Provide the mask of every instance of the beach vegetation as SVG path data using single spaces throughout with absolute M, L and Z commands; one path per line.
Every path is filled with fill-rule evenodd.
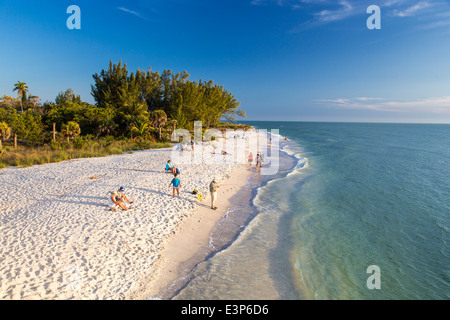
M 160 73 L 150 68 L 146 71 L 139 70 L 129 73 L 127 66 L 120 61 L 116 63 L 110 61 L 109 68 L 93 75 L 94 83 L 91 87 L 91 93 L 95 100 L 98 107 L 104 109 L 109 109 L 120 118 L 122 113 L 127 111 L 127 107 L 136 104 L 146 109 L 149 114 L 160 109 L 166 114 L 167 120 L 176 120 L 179 128 L 192 129 L 194 121 L 201 121 L 209 128 L 218 125 L 221 120 L 234 121 L 239 117 L 245 117 L 245 112 L 240 109 L 240 103 L 231 92 L 227 91 L 223 86 L 210 81 L 192 81 L 188 72 L 186 71 L 176 73 L 167 69 Z M 118 130 L 124 130 L 128 127 L 121 125 Z M 121 123 L 116 118 L 116 123 Z
M 139 141 L 151 139 L 153 141 L 155 140 L 151 137 L 150 130 L 150 125 L 148 121 L 140 120 L 142 121 L 137 120 L 139 121 L 134 122 L 131 131 L 134 137 L 132 141 Z
M 74 121 L 70 121 L 66 124 L 63 124 L 61 130 L 62 135 L 67 138 L 67 142 L 69 143 L 71 138 L 73 138 L 77 136 L 82 132 L 78 123 Z
M 4 122 L 0 122 L 0 140 L 5 140 L 9 139 L 9 138 L 11 134 L 11 129 L 8 125 L 8 124 Z
M 27 95 L 29 92 L 27 84 L 23 82 L 19 81 L 14 85 L 14 87 L 13 91 L 17 91 L 20 98 L 21 106 L 21 112 L 23 112 L 23 106 L 25 102 L 27 99 Z
M 193 134 L 194 121 L 201 121 L 206 127 L 202 131 L 214 127 L 223 130 L 227 129 L 248 128 L 248 126 L 221 122 L 225 120 L 233 122 L 239 117 L 245 117 L 245 112 L 240 109 L 240 102 L 222 86 L 210 81 L 190 81 L 190 75 L 185 71 L 176 73 L 171 70 L 156 72 L 150 68 L 146 71 L 129 72 L 126 64 L 110 62 L 109 67 L 94 75 L 91 91 L 95 104 L 87 103 L 71 89 L 59 92 L 53 101 L 41 102 L 39 96 L 32 95 L 26 82 L 19 81 L 12 86 L 12 90 L 17 93 L 17 98 L 4 95 L 0 99 L 0 137 L 2 149 L 0 156 L 0 168 L 7 166 L 25 166 L 73 159 L 79 157 L 95 157 L 147 149 L 172 147 L 171 138 L 176 129 L 187 129 Z
M 66 142 L 53 142 L 45 145 L 30 147 L 20 145 L 15 149 L 11 143 L 3 144 L 3 151 L 0 155 L 0 168 L 14 166 L 27 167 L 40 164 L 44 164 L 64 161 L 81 158 L 101 157 L 116 154 L 130 153 L 135 151 L 153 149 L 172 147 L 170 143 L 166 142 L 140 141 L 136 142 L 129 140 L 113 140 L 111 143 L 102 138 L 99 141 L 87 139 L 80 136 L 73 139 L 83 139 L 81 143 L 77 145 L 77 142 L 69 144 Z
M 159 140 L 163 139 L 162 138 L 162 130 L 161 132 L 162 126 L 164 126 L 165 125 L 167 121 L 167 117 L 166 113 L 162 110 L 155 110 L 151 112 L 150 117 L 151 124 L 159 129 Z
M 16 109 L 19 107 L 20 107 L 20 100 L 16 98 L 5 95 L 2 95 L 4 96 L 0 98 L 0 108 L 11 108 L 9 107 Z

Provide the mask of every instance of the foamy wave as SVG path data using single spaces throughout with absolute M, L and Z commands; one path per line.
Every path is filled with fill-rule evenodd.
M 289 155 L 294 157 L 299 160 L 298 161 L 296 165 L 292 170 L 287 176 L 289 176 L 293 174 L 299 173 L 299 171 L 303 169 L 308 167 L 308 159 L 304 157 L 299 153 L 296 153 L 290 149 L 288 145 L 286 145 L 280 150 L 283 152 L 284 152 Z
M 262 204 L 260 199 L 261 195 L 261 191 L 262 192 L 268 188 L 274 183 L 280 180 L 284 179 L 284 177 L 279 177 L 281 178 L 274 179 L 267 182 L 268 183 L 264 185 L 257 188 L 256 194 L 252 201 L 253 205 L 258 208 L 259 211 L 263 211 L 262 208 L 263 210 Z
M 299 157 L 298 159 L 299 159 L 297 164 L 294 169 L 294 170 L 298 170 L 306 168 L 308 165 L 308 159 L 303 157 Z
M 287 145 L 282 148 L 281 149 L 282 152 L 284 152 L 289 155 L 294 156 L 296 155 Z
M 261 189 L 265 187 L 263 186 L 259 187 L 258 187 L 256 191 L 256 195 L 254 197 L 252 203 L 253 201 L 253 205 L 258 206 L 260 202 L 259 201 Z
M 308 167 L 309 164 L 308 163 L 307 158 L 300 158 L 297 164 L 294 168 L 287 176 L 288 177 L 294 174 L 300 173 L 300 171 Z

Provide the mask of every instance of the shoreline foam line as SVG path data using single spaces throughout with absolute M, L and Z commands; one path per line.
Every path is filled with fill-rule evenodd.
M 189 273 L 201 262 L 205 260 L 210 256 L 222 250 L 222 249 L 213 250 L 211 243 L 211 235 L 218 223 L 227 213 L 231 205 L 231 199 L 235 196 L 245 187 L 253 172 L 249 172 L 246 165 L 241 165 L 235 169 L 227 180 L 219 182 L 219 189 L 217 203 L 218 210 L 212 210 L 210 207 L 210 197 L 208 196 L 202 203 L 197 205 L 192 215 L 188 218 L 181 221 L 173 235 L 166 240 L 159 257 L 155 262 L 149 275 L 140 281 L 140 285 L 138 289 L 130 293 L 126 298 L 135 300 L 150 299 L 170 299 L 188 282 Z
M 241 220 L 240 227 L 228 244 L 216 252 L 210 257 L 198 263 L 191 271 L 189 276 L 184 280 L 185 284 L 171 299 L 179 300 L 186 299 L 203 299 L 201 293 L 203 288 L 208 292 L 209 284 L 201 281 L 209 276 L 214 277 L 213 273 L 209 275 L 210 265 L 214 270 L 217 263 L 215 259 L 222 260 L 221 255 L 228 255 L 229 251 L 233 252 L 236 247 L 242 243 L 248 235 L 254 232 L 259 228 L 260 218 L 264 213 L 255 202 L 261 191 L 263 189 L 271 184 L 275 181 L 285 178 L 294 169 L 297 159 L 284 152 L 280 154 L 281 171 L 276 175 L 272 176 L 253 175 L 249 181 L 251 182 L 247 185 L 250 192 L 248 198 L 233 198 L 233 205 L 228 211 L 231 217 L 234 214 L 239 216 L 239 211 L 243 211 L 247 212 L 247 220 Z M 217 233 L 223 233 L 223 228 L 218 227 Z M 229 265 L 230 271 L 233 274 L 234 265 Z M 200 296 L 191 296 L 192 292 L 197 292 Z M 226 273 L 229 269 L 221 271 Z M 211 295 L 206 297 L 211 300 Z M 235 284 L 239 287 L 239 282 Z M 205 270 L 206 275 L 202 274 Z M 199 283 L 196 283 L 199 277 Z M 214 282 L 210 285 L 214 286 Z M 225 294 L 225 299 L 228 299 Z M 242 298 L 246 297 L 243 294 Z

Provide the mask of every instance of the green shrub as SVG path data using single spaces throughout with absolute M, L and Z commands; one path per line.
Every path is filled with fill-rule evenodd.
M 51 141 L 50 146 L 50 147 L 52 151 L 56 151 L 63 150 L 63 148 L 62 144 L 57 141 Z
M 62 151 L 57 153 L 52 156 L 52 162 L 59 162 L 69 160 L 69 156 L 66 152 Z
M 85 137 L 80 136 L 77 136 L 72 139 L 72 144 L 75 149 L 83 149 L 86 145 L 87 147 L 88 142 Z
M 102 146 L 106 148 L 110 146 L 115 140 L 113 136 L 108 136 L 104 137 L 101 137 L 99 141 Z

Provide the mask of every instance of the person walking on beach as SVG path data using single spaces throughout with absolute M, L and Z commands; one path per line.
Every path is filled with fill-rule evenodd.
M 179 198 L 180 196 L 179 190 L 181 186 L 181 182 L 179 178 L 178 179 L 178 174 L 175 174 L 174 177 L 171 182 L 169 186 L 173 186 L 173 197 L 175 197 L 175 192 L 176 190 Z
M 252 152 L 250 152 L 248 160 L 249 164 L 249 171 L 251 171 L 253 159 L 253 156 Z
M 217 196 L 217 190 L 219 187 L 216 181 L 216 178 L 213 178 L 213 180 L 210 184 L 211 201 L 211 209 L 215 210 L 218 208 L 214 205 L 216 204 Z
M 259 154 L 257 154 L 256 161 L 256 163 L 255 172 L 259 172 L 260 171 L 261 163 L 261 158 Z

